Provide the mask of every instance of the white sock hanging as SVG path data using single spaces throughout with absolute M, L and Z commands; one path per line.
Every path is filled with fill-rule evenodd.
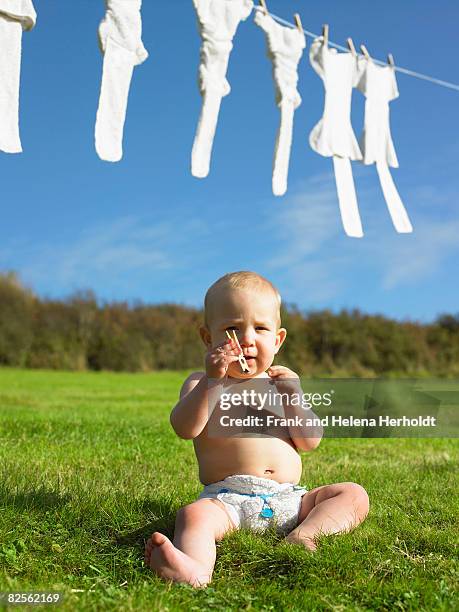
M 226 78 L 226 74 L 230 55 L 233 46 L 232 41 L 240 22 L 248 18 L 253 8 L 253 0 L 193 0 L 198 19 L 198 25 L 202 41 L 200 56 L 199 79 L 199 88 L 203 99 L 201 112 L 192 151 L 191 171 L 193 176 L 203 178 L 208 175 L 214 137 L 218 120 L 219 111 L 222 98 L 230 93 L 230 86 Z
M 364 164 L 371 164 L 375 163 L 381 186 L 392 221 L 398 233 L 412 233 L 412 226 L 405 208 L 390 173 L 389 166 L 398 167 L 398 162 L 390 131 L 389 110 L 389 102 L 399 95 L 393 66 L 378 66 L 370 59 L 363 57 L 359 59 L 361 77 L 357 87 L 366 96 L 365 109 L 364 129 L 361 140 Z
M 323 116 L 310 133 L 309 141 L 313 150 L 324 156 L 333 156 L 336 185 L 343 226 L 348 235 L 354 237 L 363 237 L 363 232 L 357 202 L 350 160 L 358 160 L 363 158 L 353 131 L 350 118 L 352 91 L 353 87 L 357 84 L 359 76 L 359 67 L 356 58 L 350 53 L 339 53 L 324 44 L 322 37 L 318 37 L 312 44 L 310 50 L 310 62 L 314 69 L 323 80 L 325 89 L 325 104 Z
M 18 153 L 22 151 L 19 130 L 19 94 L 21 59 L 22 32 L 30 30 L 34 27 L 36 20 L 36 13 L 31 0 L 0 0 L 0 150 L 9 153 Z
M 298 65 L 306 45 L 304 33 L 297 28 L 294 29 L 282 26 L 275 22 L 271 16 L 258 9 L 255 15 L 255 23 L 265 32 L 268 49 L 268 56 L 271 60 L 273 65 L 273 73 L 276 95 L 276 102 L 280 109 L 281 116 L 279 129 L 276 141 L 273 168 L 272 187 L 274 195 L 281 196 L 285 194 L 287 190 L 289 161 L 292 138 L 294 113 L 296 108 L 301 104 L 301 98 L 297 90 L 298 76 Z
M 106 6 L 106 14 L 99 27 L 99 38 L 101 49 L 104 55 L 102 81 L 95 130 L 95 142 L 96 150 L 100 158 L 106 161 L 117 162 L 123 157 L 122 144 L 128 97 L 133 68 L 147 59 L 148 53 L 142 44 L 141 0 L 105 0 Z

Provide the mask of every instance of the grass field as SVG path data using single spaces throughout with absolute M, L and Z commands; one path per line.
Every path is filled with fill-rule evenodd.
M 190 587 L 165 584 L 143 567 L 144 540 L 157 528 L 171 536 L 177 508 L 195 499 L 200 490 L 191 442 L 178 439 L 169 425 L 168 414 L 176 399 L 183 373 L 132 374 L 82 373 L 0 370 L 0 591 L 63 591 L 62 610 L 458 610 L 458 440 L 324 440 L 318 450 L 303 454 L 303 484 L 309 488 L 330 482 L 355 481 L 365 486 L 372 506 L 368 520 L 352 534 L 323 538 L 316 555 L 279 541 L 272 533 L 262 536 L 241 532 L 233 534 L 220 543 L 214 581 L 208 589 L 195 591 Z

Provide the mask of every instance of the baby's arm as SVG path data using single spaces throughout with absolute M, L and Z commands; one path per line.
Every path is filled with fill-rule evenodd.
M 185 439 L 192 439 L 196 437 L 202 432 L 208 421 L 209 417 L 217 402 L 218 394 L 218 389 L 221 385 L 226 375 L 229 364 L 238 360 L 239 351 L 232 341 L 228 340 L 214 348 L 210 348 L 206 356 L 206 372 L 195 372 L 186 379 L 181 389 L 179 401 L 174 408 L 170 416 L 170 423 L 178 436 Z
M 185 439 L 193 439 L 201 433 L 207 423 L 209 416 L 209 382 L 205 372 L 195 372 L 186 379 L 180 392 L 180 397 L 179 401 L 174 408 L 170 416 L 170 421 L 173 428 L 178 436 Z

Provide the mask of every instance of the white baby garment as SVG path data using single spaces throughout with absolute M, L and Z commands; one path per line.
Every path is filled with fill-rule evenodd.
M 350 53 L 339 53 L 323 44 L 323 38 L 316 38 L 310 48 L 310 62 L 314 69 L 323 80 L 325 89 L 325 104 L 323 116 L 310 133 L 309 141 L 313 150 L 324 156 L 333 156 L 336 183 L 342 220 L 345 231 L 349 236 L 358 237 L 363 236 L 350 160 L 358 160 L 363 158 L 352 128 L 350 115 L 351 109 L 352 90 L 359 80 L 359 67 L 356 58 Z
M 398 167 L 398 162 L 390 131 L 389 102 L 399 96 L 395 75 L 394 66 L 378 66 L 370 59 L 362 57 L 359 59 L 360 71 L 360 79 L 357 87 L 366 96 L 364 127 L 361 142 L 364 164 L 371 164 L 375 163 L 383 192 L 393 223 L 397 231 L 401 233 L 407 233 L 412 232 L 412 227 L 408 216 L 389 171 L 389 166 Z
M 36 13 L 31 0 L 0 0 L 0 150 L 9 153 L 18 153 L 22 151 L 19 130 L 19 96 L 22 32 L 30 30 L 34 27 L 36 20 Z
M 280 125 L 276 141 L 274 158 L 272 184 L 273 193 L 278 196 L 284 195 L 287 191 L 288 171 L 292 138 L 294 111 L 301 103 L 301 98 L 297 89 L 298 77 L 298 65 L 306 45 L 304 33 L 297 28 L 284 27 L 275 22 L 273 18 L 260 9 L 255 13 L 255 23 L 265 31 L 268 50 L 268 56 L 271 60 L 273 65 L 273 73 L 276 96 L 276 102 L 280 109 L 281 115 Z
M 99 42 L 104 55 L 102 81 L 95 130 L 95 142 L 96 150 L 100 158 L 106 161 L 117 162 L 122 158 L 122 142 L 129 90 L 134 66 L 139 65 L 147 59 L 148 53 L 142 44 L 141 0 L 105 0 L 106 6 L 106 14 L 99 27 Z
M 232 41 L 240 22 L 248 18 L 253 8 L 253 0 L 193 0 L 198 19 L 198 26 L 202 41 L 200 56 L 199 79 L 200 92 L 203 98 L 201 113 L 193 146 L 192 153 L 191 171 L 193 176 L 200 178 L 206 177 L 209 171 L 212 148 L 222 98 L 230 93 L 230 86 L 226 78 L 226 74 L 230 55 L 233 46 Z

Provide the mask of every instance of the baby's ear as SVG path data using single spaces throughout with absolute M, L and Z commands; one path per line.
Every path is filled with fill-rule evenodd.
M 211 345 L 211 335 L 207 327 L 203 326 L 201 326 L 199 330 L 200 334 L 202 340 L 206 346 L 206 347 L 210 347 Z
M 279 328 L 276 335 L 276 342 L 275 353 L 277 354 L 285 340 L 287 334 L 287 330 L 284 328 Z

